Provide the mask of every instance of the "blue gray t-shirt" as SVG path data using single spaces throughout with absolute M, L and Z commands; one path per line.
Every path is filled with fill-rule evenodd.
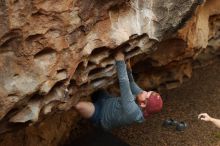
M 120 93 L 121 97 L 117 98 L 108 98 L 104 100 L 103 100 L 101 112 L 101 124 L 103 128 L 107 130 L 136 122 L 140 123 L 144 121 L 144 118 L 142 112 L 140 108 L 136 103 L 135 100 L 135 96 L 144 90 L 138 87 L 133 78 L 132 73 L 131 71 L 128 71 L 128 75 L 126 69 L 126 65 L 124 61 L 116 61 L 116 66 L 118 77 L 120 89 Z

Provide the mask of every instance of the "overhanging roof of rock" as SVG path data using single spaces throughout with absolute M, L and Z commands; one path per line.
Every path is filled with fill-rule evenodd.
M 107 86 L 115 81 L 115 74 L 113 54 L 116 50 L 120 49 L 124 50 L 126 54 L 126 58 L 130 58 L 143 53 L 149 54 L 153 52 L 152 46 L 158 41 L 163 39 L 183 25 L 186 20 L 190 18 L 198 4 L 198 0 L 172 0 L 168 1 L 152 0 L 117 1 L 81 0 L 76 1 L 72 0 L 59 0 L 55 2 L 51 0 L 44 1 L 37 0 L 33 1 L 16 1 L 12 2 L 6 1 L 1 1 L 0 26 L 0 106 L 0 119 L 3 119 L 8 112 L 17 108 L 21 111 L 9 120 L 13 122 L 37 121 L 41 110 L 43 114 L 49 113 L 52 109 L 55 106 L 62 110 L 69 109 L 74 103 L 78 97 L 86 96 L 93 90 L 100 87 Z M 62 84 L 65 79 L 67 79 L 70 71 L 73 67 L 77 67 L 76 71 L 71 82 L 71 92 L 74 96 L 66 101 L 63 101 L 63 91 Z M 63 104 L 57 104 L 58 101 Z

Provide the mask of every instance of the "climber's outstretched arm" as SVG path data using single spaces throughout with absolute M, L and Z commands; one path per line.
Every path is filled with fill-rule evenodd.
M 206 113 L 202 113 L 200 114 L 199 114 L 198 118 L 201 120 L 208 122 L 209 122 L 213 123 L 216 127 L 220 128 L 220 119 L 216 119 L 211 117 Z

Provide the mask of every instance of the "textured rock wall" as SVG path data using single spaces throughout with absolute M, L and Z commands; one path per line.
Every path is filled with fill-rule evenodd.
M 137 81 L 143 88 L 147 89 L 161 87 L 172 88 L 191 76 L 193 68 L 205 63 L 219 55 L 220 3 L 216 0 L 171 0 L 167 1 L 155 0 L 135 0 L 131 1 L 123 0 L 112 0 L 108 1 L 92 0 L 74 0 L 58 1 L 48 0 L 44 1 L 38 0 L 29 1 L 17 0 L 0 0 L 0 27 L 0 116 L 0 145 L 13 144 L 13 139 L 19 141 L 18 143 L 26 145 L 33 145 L 37 143 L 40 145 L 56 145 L 66 138 L 70 130 L 76 126 L 77 118 L 75 111 L 69 109 L 81 98 L 86 97 L 98 88 L 111 86 L 115 83 L 116 79 L 113 56 L 117 50 L 122 50 L 125 54 L 127 59 L 131 59 L 134 72 L 137 76 Z M 69 77 L 71 77 L 69 89 L 70 93 L 70 98 L 64 98 L 64 86 L 67 82 Z
M 219 26 L 220 18 L 220 2 L 215 0 L 208 0 L 203 6 L 198 8 L 195 13 L 190 20 L 186 22 L 184 26 L 172 37 L 168 39 L 162 41 L 157 44 L 157 49 L 149 58 L 147 57 L 140 65 L 136 65 L 138 76 L 138 81 L 140 85 L 144 88 L 156 88 L 160 87 L 170 89 L 176 87 L 182 83 L 185 78 L 190 78 L 192 73 L 193 68 L 196 68 L 211 64 L 219 55 L 219 49 L 220 45 L 219 41 L 220 31 L 219 32 L 220 24 Z M 140 70 L 141 66 L 143 66 L 143 62 L 151 64 Z

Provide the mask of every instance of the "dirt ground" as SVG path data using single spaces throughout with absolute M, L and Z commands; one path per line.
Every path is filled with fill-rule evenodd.
M 111 133 L 127 143 L 132 146 L 220 146 L 220 129 L 218 129 L 213 125 L 197 119 L 198 114 L 202 112 L 208 112 L 211 116 L 220 118 L 220 60 L 214 64 L 200 69 L 195 70 L 191 79 L 185 82 L 179 87 L 175 89 L 167 91 L 162 93 L 164 100 L 164 106 L 162 112 L 156 115 L 149 117 L 144 123 L 140 124 L 136 124 L 118 129 L 113 130 Z M 182 132 L 176 131 L 174 126 L 172 127 L 166 128 L 162 126 L 163 121 L 169 118 L 174 119 L 178 121 L 183 121 L 187 123 L 188 127 L 185 131 Z M 83 136 L 88 129 L 94 131 L 88 123 L 81 121 L 81 127 L 87 130 L 78 129 L 81 133 L 74 131 L 71 137 L 71 142 L 78 135 Z

